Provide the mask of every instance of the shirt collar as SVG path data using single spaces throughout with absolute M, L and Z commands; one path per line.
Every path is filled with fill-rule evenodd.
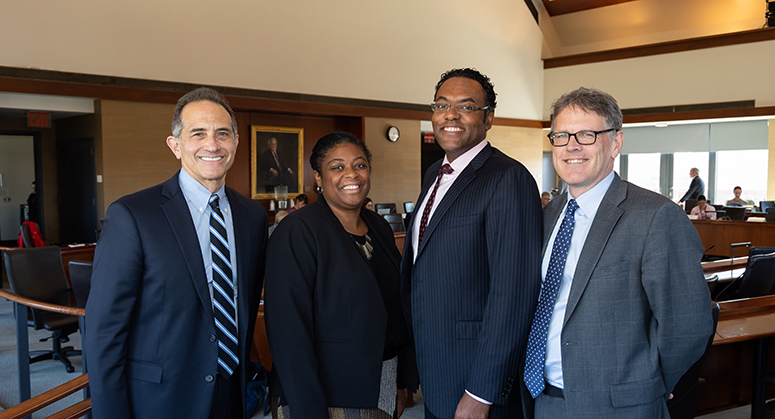
M 187 201 L 191 202 L 200 213 L 203 213 L 209 204 L 209 199 L 212 194 L 209 190 L 187 173 L 185 169 L 181 169 L 179 173 L 179 185 Z M 221 201 L 225 199 L 225 185 L 223 185 L 216 193 Z
M 612 183 L 614 176 L 614 171 L 612 170 L 606 177 L 587 191 L 583 193 L 577 198 L 575 198 L 581 212 L 585 216 L 593 219 L 606 193 Z M 568 190 L 568 198 L 572 199 Z
M 486 146 L 488 142 L 487 142 L 486 138 L 479 143 L 464 153 L 457 157 L 454 161 L 450 163 L 447 158 L 446 153 L 443 160 L 443 164 L 450 164 L 454 171 L 453 174 L 458 174 L 464 170 L 467 166 Z

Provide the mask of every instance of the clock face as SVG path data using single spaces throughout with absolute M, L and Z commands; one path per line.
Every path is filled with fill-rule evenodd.
M 394 126 L 392 126 L 388 128 L 387 132 L 387 136 L 389 140 L 389 141 L 394 142 L 398 140 L 400 135 L 398 128 Z

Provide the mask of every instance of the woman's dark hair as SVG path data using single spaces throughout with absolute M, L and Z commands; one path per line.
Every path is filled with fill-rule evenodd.
M 351 134 L 346 132 L 333 132 L 319 139 L 313 148 L 309 161 L 312 168 L 316 172 L 321 173 L 323 159 L 328 152 L 333 148 L 339 145 L 347 143 L 353 144 L 359 147 L 365 156 L 369 165 L 369 170 L 371 170 L 371 163 L 372 155 L 364 143 Z
M 298 196 L 297 194 L 296 200 L 297 202 L 301 202 L 305 204 L 309 203 L 308 202 L 308 197 L 304 194 L 299 194 Z
M 700 195 L 697 197 L 697 201 L 707 201 L 705 195 Z
M 368 204 L 374 202 L 368 197 L 366 197 L 361 206 L 365 208 Z

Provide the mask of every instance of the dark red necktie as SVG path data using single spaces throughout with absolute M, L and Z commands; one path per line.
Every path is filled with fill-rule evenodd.
M 282 167 L 280 163 L 279 159 L 276 153 L 276 152 L 273 151 L 273 156 L 276 162 L 278 167 L 278 171 L 282 171 Z
M 439 188 L 441 180 L 444 174 L 450 174 L 454 171 L 452 167 L 448 164 L 444 164 L 440 169 L 436 183 L 432 192 L 424 209 L 421 219 L 421 223 L 419 228 L 419 232 L 418 247 L 422 242 L 424 235 L 428 222 L 431 210 L 433 206 L 435 199 L 436 194 Z

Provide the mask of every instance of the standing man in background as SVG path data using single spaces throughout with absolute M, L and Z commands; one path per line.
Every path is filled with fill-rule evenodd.
M 167 145 L 181 162 L 182 169 L 166 182 L 117 200 L 108 209 L 103 231 L 96 249 L 91 290 L 86 310 L 88 316 L 85 341 L 93 414 L 96 419 L 153 418 L 248 419 L 245 410 L 247 367 L 263 279 L 267 216 L 261 205 L 225 186 L 225 178 L 237 152 L 238 136 L 234 113 L 224 98 L 212 89 L 199 88 L 183 96 L 177 104 Z
M 485 138 L 492 125 L 496 103 L 494 88 L 488 77 L 472 69 L 455 69 L 443 74 L 436 87 L 432 121 L 436 140 L 445 152 L 445 157 L 431 166 L 426 173 L 407 236 L 402 263 L 402 296 L 405 313 L 413 331 L 427 418 L 508 418 L 520 412 L 518 367 L 540 288 L 540 261 L 541 209 L 537 185 L 525 167 L 491 146 Z
M 699 168 L 692 168 L 689 173 L 692 180 L 689 188 L 683 196 L 678 202 L 681 203 L 689 199 L 698 199 L 699 196 L 704 194 L 705 186 L 704 182 L 699 176 Z
M 568 184 L 568 191 L 554 199 L 544 208 L 543 285 L 528 343 L 524 376 L 523 397 L 528 408 L 535 398 L 535 417 L 541 419 L 584 418 L 595 419 L 608 418 L 649 419 L 669 417 L 666 401 L 678 380 L 703 353 L 712 331 L 710 297 L 700 263 L 703 250 L 698 234 L 682 210 L 665 197 L 623 181 L 612 169 L 623 143 L 622 114 L 615 99 L 606 93 L 584 87 L 560 97 L 552 107 L 552 130 L 548 135 L 553 147 L 553 163 L 558 175 Z

